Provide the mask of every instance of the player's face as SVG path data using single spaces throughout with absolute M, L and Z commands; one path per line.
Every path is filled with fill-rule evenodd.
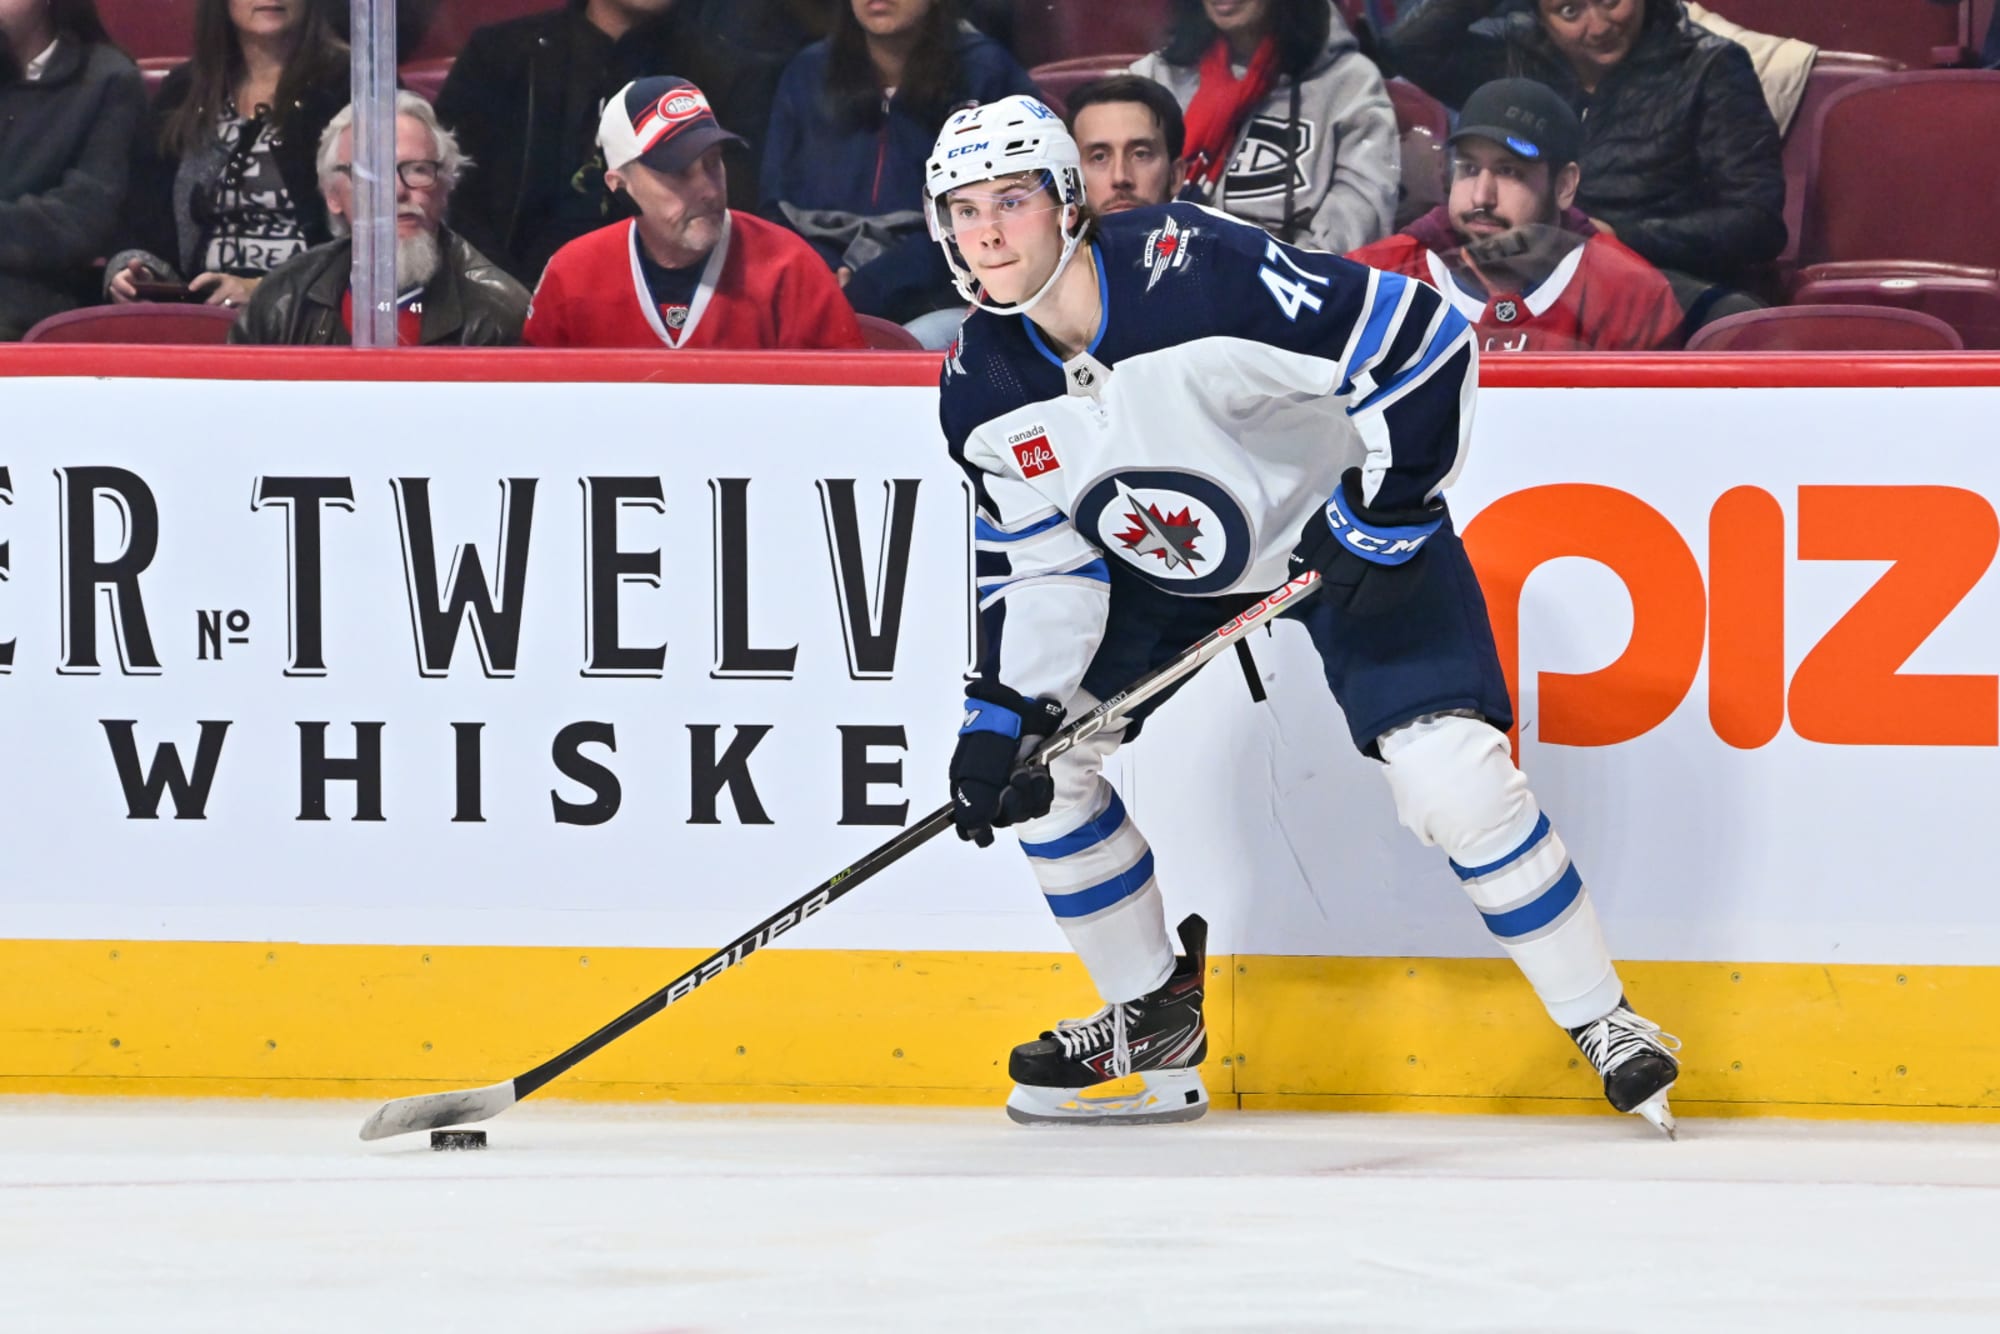
M 948 224 L 967 266 L 994 301 L 1009 305 L 1024 300 L 1042 288 L 1054 272 L 1062 249 L 1059 204 L 1045 177 L 1039 173 L 993 180 L 953 189 L 946 198 Z
M 1086 199 L 1094 211 L 1100 215 L 1168 202 L 1185 182 L 1185 162 L 1169 158 L 1164 132 L 1148 107 L 1136 102 L 1110 102 L 1087 105 L 1075 115 L 1074 134 L 1080 147 Z
M 1204 14 L 1224 38 L 1263 33 L 1268 25 L 1271 0 L 1203 0 Z
M 1580 74 L 1592 70 L 1600 76 L 1622 61 L 1636 42 L 1644 22 L 1645 0 L 1538 0 L 1539 17 L 1553 44 Z
M 925 17 L 933 6 L 934 0 L 850 0 L 854 17 L 866 33 L 876 37 L 896 36 L 914 29 Z
M 651 250 L 663 261 L 671 257 L 677 265 L 689 264 L 711 252 L 720 239 L 727 198 L 727 180 L 721 145 L 714 145 L 679 173 L 659 171 L 637 162 L 606 173 L 607 185 L 627 192 L 641 212 L 641 227 Z
M 1484 240 L 1531 225 L 1553 223 L 1557 210 L 1548 164 L 1529 162 L 1490 140 L 1474 137 L 1460 140 L 1453 148 L 1452 173 L 1448 203 L 1453 225 L 1468 243 Z

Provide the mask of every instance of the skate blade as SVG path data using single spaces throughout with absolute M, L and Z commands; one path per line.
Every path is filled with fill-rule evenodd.
M 1671 1141 L 1677 1140 L 1677 1122 L 1669 1106 L 1667 1094 L 1673 1086 L 1668 1086 L 1634 1108 L 1633 1113 L 1640 1116 L 1664 1134 Z
M 1018 1124 L 1163 1124 L 1189 1122 L 1199 1119 L 1208 1111 L 1209 1099 L 1197 1069 L 1149 1071 L 1137 1076 L 1139 1087 L 1111 1092 L 1015 1085 L 1006 1105 L 1007 1116 Z M 1104 1091 L 1112 1086 L 1100 1085 L 1093 1088 Z

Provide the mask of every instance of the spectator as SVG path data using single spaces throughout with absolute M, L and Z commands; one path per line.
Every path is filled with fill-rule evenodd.
M 110 43 L 92 0 L 0 0 L 0 341 L 15 341 L 39 320 L 81 304 L 97 283 L 89 268 L 112 241 L 128 181 L 128 164 L 145 106 L 143 87 L 135 65 Z
M 442 128 L 428 102 L 411 92 L 397 94 L 396 159 L 396 274 L 399 344 L 496 346 L 518 344 L 529 298 L 525 289 L 443 225 L 448 199 L 466 163 L 453 136 Z M 318 177 L 336 240 L 289 260 L 268 275 L 229 334 L 233 344 L 349 345 L 353 329 L 351 217 L 354 211 L 352 171 L 353 108 L 338 113 L 323 135 L 318 157 Z
M 1667 274 L 1695 324 L 1718 294 L 1712 284 L 1736 284 L 1780 252 L 1786 236 L 1780 138 L 1748 54 L 1738 44 L 1703 32 L 1687 20 L 1681 0 L 1536 0 L 1535 12 L 1509 14 L 1486 23 L 1505 0 L 1430 0 L 1405 16 L 1389 35 L 1385 52 L 1402 73 L 1450 105 L 1460 105 L 1481 83 L 1521 74 L 1552 86 L 1577 110 L 1585 126 L 1579 204 L 1599 229 L 1612 234 Z
M 728 208 L 723 146 L 737 138 L 720 126 L 702 90 L 683 78 L 658 76 L 619 89 L 604 109 L 599 134 L 608 188 L 629 194 L 640 216 L 590 233 L 563 247 L 551 260 L 534 295 L 523 338 L 540 347 L 862 348 L 865 341 L 832 273 L 804 241 L 779 225 Z
M 1473 324 L 1485 351 L 1641 350 L 1672 346 L 1683 314 L 1664 276 L 1617 240 L 1596 230 L 1572 205 L 1579 189 L 1583 126 L 1564 99 L 1545 86 L 1526 79 L 1505 79 L 1483 86 L 1467 98 L 1459 128 L 1451 138 L 1452 174 L 1448 203 L 1419 219 L 1405 232 L 1355 251 L 1349 257 L 1363 264 L 1431 282 Z
M 1103 78 L 1076 90 L 1069 99 L 1071 133 L 1078 144 L 1087 203 L 1098 216 L 1170 202 L 1186 184 L 1185 127 L 1179 104 L 1163 86 L 1149 79 L 1127 74 Z
M 1185 195 L 1253 222 L 1285 240 L 1331 251 L 1346 251 L 1389 233 L 1401 170 L 1396 118 L 1379 71 L 1359 52 L 1354 36 L 1330 0 L 1174 0 L 1174 22 L 1166 49 L 1137 61 L 1131 72 L 1160 81 L 1174 94 L 1186 112 L 1190 184 Z
M 677 69 L 714 94 L 720 113 L 761 147 L 778 74 L 805 38 L 786 6 L 773 0 L 570 0 L 559 9 L 478 29 L 464 45 L 437 99 L 438 114 L 478 166 L 471 170 L 455 202 L 454 218 L 461 235 L 526 285 L 534 285 L 550 257 L 565 243 L 632 214 L 608 185 L 596 138 L 600 113 L 616 90 L 634 81 Z M 731 205 L 754 210 L 758 159 L 747 147 L 749 170 L 739 174 Z
M 320 0 L 197 0 L 193 57 L 167 77 L 154 103 L 155 130 L 145 137 L 128 208 L 127 246 L 107 267 L 108 289 L 113 301 L 139 300 L 138 281 L 185 285 L 190 299 L 231 307 L 244 306 L 264 273 L 306 249 L 331 239 L 325 207 L 316 187 L 314 157 L 324 127 L 348 98 L 347 47 L 333 34 Z
M 902 322 L 936 310 L 961 307 L 941 253 L 929 237 L 923 213 L 924 163 L 952 106 L 962 102 L 989 102 L 1016 93 L 1036 94 L 1032 81 L 1003 46 L 959 21 L 957 0 L 839 0 L 832 36 L 805 48 L 784 71 L 773 110 L 762 176 L 762 211 L 802 234 L 836 272 L 855 310 Z
M 1782 140 L 1790 128 L 1803 99 L 1820 48 L 1811 43 L 1791 37 L 1760 32 L 1735 23 L 1691 0 L 1682 0 L 1689 18 L 1700 28 L 1741 45 L 1748 54 Z

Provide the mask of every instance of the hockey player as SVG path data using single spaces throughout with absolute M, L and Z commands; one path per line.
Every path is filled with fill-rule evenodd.
M 1184 960 L 1169 945 L 1152 851 L 1100 770 L 1105 756 L 1140 726 L 1140 716 L 1071 750 L 1047 771 L 1016 766 L 1038 740 L 1294 576 L 1317 570 L 1323 587 L 1298 610 L 1359 749 L 1382 762 L 1402 823 L 1445 854 L 1485 922 L 1601 1076 L 1610 1102 L 1669 1131 L 1677 1042 L 1627 1006 L 1587 891 L 1508 751 L 1511 709 L 1479 589 L 1441 494 L 1462 464 L 1476 389 L 1477 354 L 1468 322 L 1425 283 L 1279 243 L 1257 228 L 1195 205 L 1174 204 L 1095 219 L 1085 205 L 1075 142 L 1043 104 L 1019 95 L 952 115 L 926 168 L 930 224 L 973 311 L 948 354 L 940 383 L 942 431 L 977 491 L 976 551 L 982 651 L 949 773 L 958 834 L 982 847 L 1011 825 L 1053 912 L 1107 1005 L 1013 1050 L 1009 1110 L 1016 1120 L 1189 1120 L 1205 1112 L 1202 931 L 1198 918 L 1183 925 Z M 1090 1086 L 1136 1073 L 1145 1089 L 1092 1096 Z

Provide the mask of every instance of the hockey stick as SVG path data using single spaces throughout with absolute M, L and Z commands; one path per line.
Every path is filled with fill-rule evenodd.
M 526 1098 L 568 1070 L 819 912 L 951 826 L 953 806 L 947 803 L 796 900 L 575 1045 L 509 1081 L 478 1088 L 397 1099 L 383 1105 L 364 1123 L 359 1136 L 365 1140 L 489 1119 Z M 1310 572 L 1278 589 L 1120 693 L 1105 700 L 1054 735 L 1035 752 L 1030 762 L 1044 766 L 1173 686 L 1289 604 L 1317 592 L 1319 577 Z

